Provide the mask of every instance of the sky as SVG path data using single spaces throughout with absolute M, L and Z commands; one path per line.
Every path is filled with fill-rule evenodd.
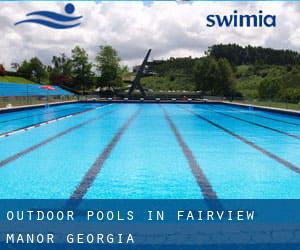
M 25 59 L 29 59 L 35 56 L 39 57 L 44 64 L 50 64 L 52 56 L 62 53 L 70 55 L 72 48 L 78 45 L 85 48 L 93 62 L 100 45 L 112 45 L 118 52 L 124 64 L 132 66 L 140 63 L 149 47 L 153 50 L 151 59 L 165 59 L 171 57 L 182 57 L 186 56 L 197 57 L 203 56 L 208 47 L 214 44 L 237 43 L 241 45 L 248 45 L 268 47 L 279 49 L 289 49 L 300 51 L 300 2 L 258 2 L 191 2 L 187 3 L 169 2 L 73 2 L 76 8 L 73 16 L 83 15 L 80 27 L 64 30 L 57 30 L 48 28 L 35 24 L 25 24 L 14 26 L 15 22 L 26 19 L 26 14 L 33 11 L 48 10 L 64 14 L 64 8 L 67 2 L 0 2 L 0 31 L 1 35 L 0 44 L 0 64 L 3 63 L 9 69 L 12 62 L 21 62 Z M 210 28 L 206 26 L 206 16 L 210 14 L 231 15 L 235 9 L 242 14 L 257 14 L 260 9 L 265 14 L 277 15 L 277 28 L 234 28 L 216 27 Z

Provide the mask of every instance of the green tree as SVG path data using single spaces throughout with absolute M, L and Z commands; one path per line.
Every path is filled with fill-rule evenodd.
M 232 65 L 253 64 L 257 64 L 264 65 L 262 64 L 275 65 L 295 65 L 299 64 L 300 60 L 300 54 L 296 52 L 289 50 L 277 50 L 269 48 L 253 47 L 249 45 L 245 47 L 235 44 L 226 44 L 228 45 L 221 44 L 211 46 L 206 54 L 214 57 L 218 59 L 223 58 L 227 58 Z
M 18 70 L 18 74 L 19 73 L 23 76 L 33 81 L 35 81 L 39 83 L 41 83 L 42 80 L 47 78 L 47 73 L 46 66 L 44 66 L 42 62 L 36 57 L 33 57 L 29 62 L 25 60 L 22 63 Z
M 30 64 L 31 74 L 31 79 L 38 82 L 40 84 L 42 79 L 47 77 L 47 73 L 46 68 L 42 63 L 37 57 L 35 57 L 31 59 L 29 63 Z
M 121 84 L 122 80 L 122 75 L 129 69 L 120 67 L 120 58 L 119 58 L 116 50 L 110 46 L 100 46 L 100 49 L 96 57 L 96 68 L 97 70 L 100 74 L 99 82 L 98 84 L 102 86 L 107 86 L 111 87 L 118 86 Z
M 273 99 L 279 96 L 283 84 L 282 79 L 278 78 L 273 79 L 267 78 L 269 79 L 265 79 L 259 84 L 258 91 L 259 97 L 262 99 Z
M 30 63 L 26 60 L 24 60 L 21 64 L 18 70 L 18 73 L 22 76 L 28 79 L 32 78 L 31 77 L 32 72 L 31 69 Z
M 53 56 L 52 61 L 52 67 L 50 67 L 50 79 L 51 83 L 56 84 L 61 84 L 65 85 L 66 84 L 68 85 L 72 83 L 72 60 L 65 55 L 66 54 L 62 54 L 59 56 Z
M 228 60 L 223 58 L 223 59 L 218 60 L 217 65 L 218 63 L 217 75 L 217 79 L 216 79 L 213 92 L 217 95 L 230 96 L 233 94 L 234 86 L 234 75 L 233 70 Z
M 227 59 L 221 59 L 217 60 L 212 57 L 205 57 L 197 60 L 195 64 L 194 69 L 194 80 L 196 84 L 197 89 L 212 95 L 227 96 L 231 95 L 233 93 L 234 81 L 234 73 L 232 68 L 230 64 Z
M 196 84 L 196 88 L 204 92 L 213 92 L 214 88 L 215 88 L 215 84 L 218 79 L 217 78 L 218 70 L 218 66 L 217 62 L 214 58 L 210 57 L 203 57 L 205 58 L 198 59 L 195 64 L 193 71 L 194 79 Z
M 92 70 L 92 64 L 89 60 L 87 52 L 82 48 L 78 46 L 76 46 L 72 51 L 72 71 L 73 79 L 75 87 L 84 91 L 92 87 L 94 82 L 94 77 Z

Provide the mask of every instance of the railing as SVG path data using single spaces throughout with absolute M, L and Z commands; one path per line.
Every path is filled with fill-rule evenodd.
M 276 108 L 285 109 L 289 109 L 296 110 L 300 111 L 300 100 L 294 100 L 292 101 L 288 100 L 282 101 L 284 100 L 264 99 L 248 99 L 234 98 L 233 101 L 236 102 L 244 104 L 247 104 L 259 106 L 263 106 Z
M 300 101 L 296 102 L 265 99 L 266 100 L 258 99 L 226 98 L 215 96 L 201 96 L 199 93 L 191 92 L 174 93 L 170 92 L 157 92 L 150 95 L 149 94 L 143 99 L 148 100 L 160 100 L 183 101 L 201 101 L 199 100 L 206 101 L 204 100 L 213 101 L 225 101 L 251 105 L 271 107 L 284 109 L 288 109 L 300 111 Z M 97 101 L 110 100 L 127 100 L 127 96 L 117 96 L 109 98 L 107 97 L 96 95 L 82 95 L 78 96 L 66 95 L 54 96 L 48 95 L 50 96 L 36 96 L 0 97 L 0 108 L 29 105 L 42 104 L 57 102 L 72 101 L 72 100 L 76 101 L 99 100 Z M 133 95 L 131 99 L 137 100 L 141 100 L 141 96 L 137 95 Z

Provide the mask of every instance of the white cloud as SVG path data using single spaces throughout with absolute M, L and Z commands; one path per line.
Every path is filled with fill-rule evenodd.
M 182 4 L 178 4 L 174 2 L 152 2 L 147 4 L 140 2 L 82 2 L 76 3 L 76 15 L 84 15 L 81 27 L 67 30 L 55 30 L 32 24 L 14 26 L 15 22 L 24 19 L 27 13 L 36 10 L 49 10 L 63 13 L 65 3 L 39 2 L 0 2 L 0 31 L 2 35 L 0 42 L 0 63 L 4 63 L 8 68 L 11 62 L 19 62 L 34 56 L 40 57 L 44 63 L 50 63 L 52 55 L 63 53 L 70 55 L 71 50 L 76 44 L 85 48 L 93 60 L 99 45 L 110 44 L 118 50 L 123 61 L 131 65 L 139 63 L 148 48 L 153 48 L 152 58 L 157 59 L 166 58 L 172 56 L 199 56 L 203 55 L 208 46 L 218 43 L 238 43 L 244 45 L 250 44 L 252 45 L 300 50 L 299 19 L 299 3 L 293 3 L 268 2 L 264 3 L 197 2 Z M 266 14 L 277 14 L 277 28 L 206 28 L 206 15 L 211 14 L 232 14 L 233 10 L 237 10 L 241 13 L 257 13 L 260 9 Z

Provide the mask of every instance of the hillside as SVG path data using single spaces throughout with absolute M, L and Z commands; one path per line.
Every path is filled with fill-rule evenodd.
M 149 90 L 158 91 L 172 91 L 176 90 L 181 91 L 193 91 L 195 90 L 195 86 L 193 83 L 192 79 L 189 78 L 184 76 L 179 76 L 174 75 L 170 76 L 150 76 L 142 78 L 141 83 L 144 88 Z
M 192 91 L 196 90 L 196 89 L 193 77 L 193 68 L 196 60 L 190 57 L 184 58 L 171 58 L 167 60 L 163 61 L 164 60 L 150 62 L 148 65 L 148 70 L 157 74 L 157 75 L 153 76 L 149 76 L 142 78 L 141 83 L 146 89 L 150 89 L 156 91 L 161 91 L 159 90 L 167 91 L 171 91 L 175 90 L 182 91 Z
M 290 102 L 296 104 L 300 102 L 300 53 L 288 50 L 278 50 L 267 48 L 248 46 L 244 47 L 234 44 L 224 45 L 220 44 L 209 47 L 205 57 L 197 58 L 186 57 L 184 58 L 171 58 L 167 60 L 160 60 L 151 62 L 148 68 L 149 72 L 155 73 L 155 76 L 146 77 L 141 80 L 144 87 L 155 91 L 164 90 L 185 90 L 189 91 L 198 90 L 202 91 L 203 95 L 217 95 L 247 100 L 286 102 Z M 226 84 L 227 80 L 227 92 L 222 90 Z
M 297 103 L 300 99 L 300 66 L 296 65 L 292 66 L 264 65 L 241 65 L 236 67 L 235 78 L 236 76 L 236 83 L 235 87 L 237 92 L 241 93 L 242 97 L 246 99 L 270 99 L 280 101 L 288 101 Z
M 0 82 L 9 82 L 13 83 L 28 84 L 36 84 L 36 83 L 22 77 L 10 76 L 0 76 Z

